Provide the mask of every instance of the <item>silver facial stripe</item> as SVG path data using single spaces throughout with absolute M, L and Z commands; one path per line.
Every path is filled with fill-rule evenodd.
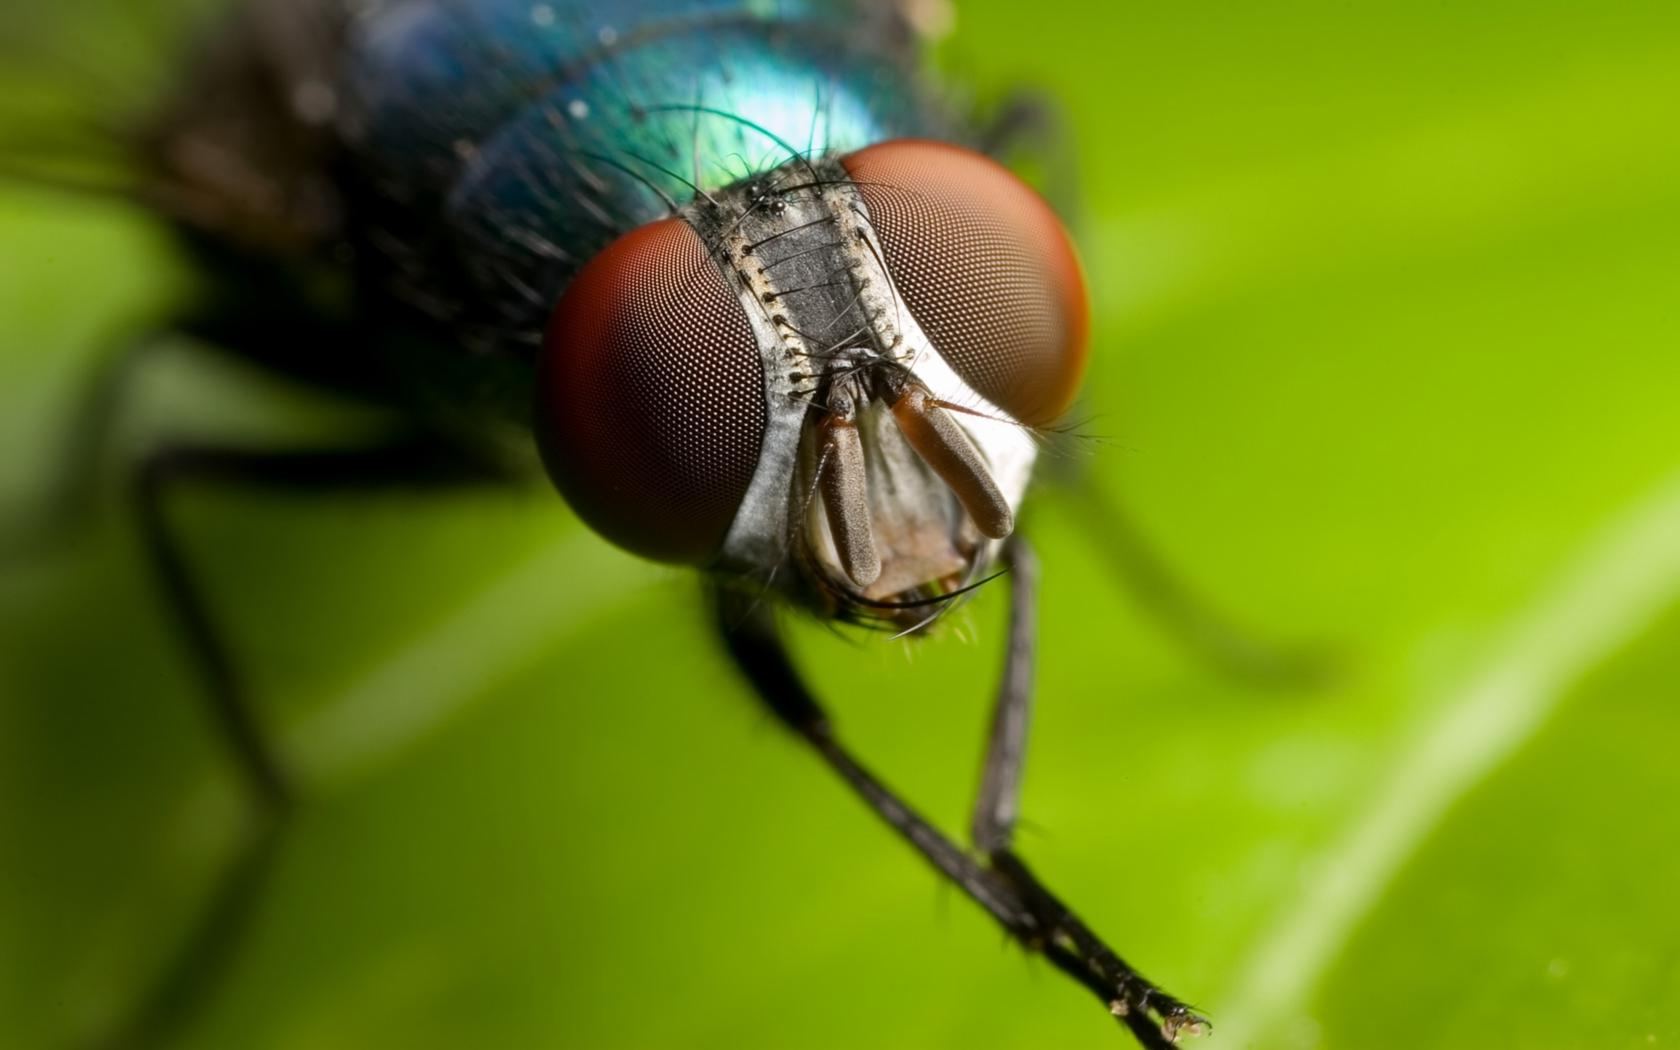
M 818 379 L 842 357 L 886 359 L 908 369 L 937 401 L 963 409 L 949 413 L 975 444 L 1012 512 L 1018 513 L 1036 453 L 1031 434 L 966 384 L 932 345 L 899 294 L 887 270 L 864 201 L 837 159 L 789 163 L 762 177 L 690 204 L 681 213 L 712 250 L 720 270 L 739 294 L 758 342 L 764 367 L 768 420 L 759 463 L 721 551 L 719 568 L 761 573 L 784 562 L 796 530 L 808 528 L 821 542 L 816 551 L 838 570 L 839 560 L 824 515 L 806 504 L 816 494 L 793 491 L 800 474 L 801 435 Z M 949 502 L 953 497 L 912 452 L 879 404 L 868 406 L 860 427 L 868 434 L 872 493 L 907 516 L 925 516 L 902 502 L 936 488 L 935 498 Z M 997 547 L 994 541 L 976 562 L 989 562 Z M 802 506 L 814 520 L 789 520 Z M 877 521 L 889 534 L 896 523 Z

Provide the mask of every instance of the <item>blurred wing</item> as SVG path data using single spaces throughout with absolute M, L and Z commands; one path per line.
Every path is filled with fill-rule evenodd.
M 956 15 L 953 0 L 873 0 L 880 6 L 892 9 L 896 17 L 916 37 L 923 43 L 936 42 L 948 34 L 954 26 Z
M 914 64 L 924 47 L 941 39 L 950 32 L 955 22 L 955 11 L 951 0 L 844 0 L 839 6 L 848 15 L 855 17 L 863 33 L 874 39 L 876 47 L 900 61 Z
M 47 183 L 95 188 L 136 182 L 131 135 L 138 121 L 174 82 L 176 63 L 192 33 L 213 6 L 206 0 L 64 0 L 58 3 L 0 5 L 0 156 L 4 174 Z
M 347 18 L 343 0 L 247 0 L 213 25 L 180 67 L 184 72 L 157 109 L 139 127 L 134 141 L 145 181 L 141 189 L 150 204 L 189 224 L 239 244 L 271 250 L 306 250 L 338 235 L 341 211 L 330 170 L 334 143 L 332 129 L 337 107 L 336 85 Z
M 7 5 L 0 26 L 0 172 L 52 184 L 124 195 L 222 241 L 268 252 L 306 253 L 340 236 L 344 207 L 333 175 L 337 94 L 352 0 L 67 0 L 59 5 Z M 871 53 L 908 67 L 917 66 L 925 44 L 950 27 L 949 0 L 781 0 L 789 12 L 838 19 Z M 475 10 L 473 0 L 458 0 L 463 16 Z M 406 0 L 384 0 L 399 9 Z
M 332 108 L 331 71 L 336 62 L 342 0 L 69 0 L 55 5 L 8 5 L 0 13 L 0 178 L 126 197 L 223 238 L 268 247 L 310 245 L 332 234 L 337 220 L 329 184 L 324 175 L 325 122 Z

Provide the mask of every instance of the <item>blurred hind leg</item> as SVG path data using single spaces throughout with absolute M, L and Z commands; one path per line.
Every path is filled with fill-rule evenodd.
M 248 830 L 192 929 L 117 1032 L 104 1041 L 110 1047 L 150 1047 L 169 1045 L 214 993 L 250 927 L 286 827 L 298 804 L 298 792 L 251 696 L 167 512 L 169 496 L 187 484 L 234 486 L 310 494 L 390 488 L 430 488 L 500 480 L 498 472 L 483 460 L 428 435 L 402 431 L 361 447 L 270 450 L 206 445 L 178 445 L 161 448 L 144 458 L 135 471 L 131 492 L 146 557 L 156 576 L 167 612 L 201 678 L 210 728 L 228 756 L 247 802 Z
M 1301 689 L 1319 687 L 1334 673 L 1332 654 L 1317 646 L 1276 643 L 1240 626 L 1193 589 L 1180 572 L 1168 563 L 1120 502 L 1102 492 L 1089 476 L 1070 478 L 1073 494 L 1067 502 L 1084 534 L 1098 550 L 1115 580 L 1133 595 L 1161 628 L 1191 653 L 1237 681 L 1264 688 Z
M 131 398 L 138 377 L 164 342 L 159 337 L 132 340 L 100 364 L 90 378 L 84 381 L 69 412 L 70 424 L 51 453 L 55 461 L 43 495 L 4 524 L 5 534 L 0 550 L 9 559 L 57 552 L 86 531 L 96 512 L 107 460 L 113 448 L 123 407 Z
M 1007 95 L 983 117 L 977 144 L 980 151 L 1010 167 L 1036 187 L 1068 226 L 1076 232 L 1082 224 L 1083 204 L 1075 139 L 1056 99 L 1046 93 L 1020 89 Z
M 1120 504 L 1098 491 L 1088 476 L 1063 477 L 1080 491 L 1077 512 L 1083 531 L 1096 540 L 1117 581 L 1134 593 L 1151 616 L 1190 651 L 1237 680 L 1272 688 L 1312 687 L 1328 674 L 1328 660 L 1323 652 L 1278 645 L 1244 630 L 1198 595 L 1158 552 Z M 984 151 L 1025 174 L 1035 183 L 1071 229 L 1078 233 L 1083 208 L 1074 138 L 1054 100 L 1038 93 L 1020 92 L 1010 95 L 992 111 L 982 128 L 979 144 Z M 1063 474 L 1088 471 L 1064 466 Z

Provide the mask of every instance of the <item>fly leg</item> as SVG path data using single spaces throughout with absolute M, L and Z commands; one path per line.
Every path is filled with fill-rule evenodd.
M 0 523 L 0 558 L 22 560 L 59 551 L 86 532 L 96 510 L 106 456 L 111 450 L 121 409 L 130 398 L 134 384 L 163 342 L 155 337 L 128 342 L 98 368 L 78 393 L 69 425 L 55 454 L 58 459 L 42 497 L 24 508 L 18 518 Z
M 1086 532 L 1101 539 L 1101 548 L 1116 577 L 1134 593 L 1156 620 L 1192 652 L 1238 680 L 1273 688 L 1309 688 L 1320 683 L 1330 670 L 1324 653 L 1281 646 L 1248 633 L 1190 589 L 1154 548 L 1122 507 L 1098 493 L 1088 476 L 1066 479 L 1081 492 L 1080 516 Z M 1028 90 L 1012 93 L 986 116 L 978 143 L 980 150 L 1028 176 L 1071 229 L 1080 229 L 1082 210 L 1075 137 L 1052 97 Z
M 1257 636 L 1239 625 L 1193 590 L 1156 550 L 1135 521 L 1118 502 L 1101 493 L 1090 477 L 1075 479 L 1074 507 L 1086 535 L 1095 541 L 1111 572 L 1141 603 L 1154 619 L 1185 648 L 1235 680 L 1267 688 L 1313 688 L 1323 683 L 1333 670 L 1328 654 L 1316 648 L 1281 645 Z
M 881 819 L 905 838 L 930 864 L 990 914 L 1014 938 L 1029 949 L 1041 952 L 1060 970 L 1095 994 L 1151 1050 L 1161 1050 L 1172 1045 L 1164 1030 L 1177 1031 L 1199 1021 L 1178 1003 L 1155 990 L 1130 970 L 1045 889 L 1006 847 L 999 849 L 987 865 L 960 848 L 883 784 L 838 741 L 826 714 L 804 684 L 776 629 L 773 613 L 760 600 L 718 590 L 718 621 L 726 651 L 757 694 L 780 721 L 799 735 Z M 1020 748 L 1024 741 L 1025 689 L 1016 702 L 1007 686 L 999 709 L 1022 717 L 1021 730 L 994 737 L 994 749 L 1005 753 L 991 797 L 993 812 L 1010 814 L 995 827 L 1012 827 Z M 1026 624 L 1025 633 L 1013 632 L 1008 681 L 1029 677 L 1032 587 L 1030 581 L 1017 594 L 1015 622 Z M 1149 1018 L 1150 1010 L 1162 1019 L 1160 1025 Z M 1008 841 L 1006 830 L 993 837 Z
M 167 611 L 201 677 L 210 728 L 228 754 L 247 803 L 250 822 L 235 855 L 221 875 L 206 907 L 153 984 L 144 991 L 126 1021 L 101 1045 L 125 1048 L 167 1046 L 212 994 L 250 926 L 284 832 L 298 804 L 298 792 L 256 709 L 167 510 L 170 494 L 187 484 L 234 486 L 316 494 L 340 490 L 364 493 L 380 487 L 423 488 L 491 480 L 498 476 L 481 458 L 448 445 L 431 436 L 404 432 L 365 447 L 292 450 L 260 450 L 207 445 L 165 446 L 145 457 L 135 471 L 131 491 L 146 557 L 156 576 Z
M 805 740 L 878 816 L 907 839 L 936 869 L 966 892 L 1011 933 L 1024 940 L 1036 933 L 1035 923 L 1015 889 L 952 842 L 900 799 L 852 756 L 836 738 L 826 713 L 807 689 L 781 639 L 771 610 L 760 602 L 722 589 L 716 592 L 718 620 L 722 640 L 728 655 L 775 717 Z
M 1071 131 L 1056 100 L 1044 92 L 1027 89 L 1012 91 L 982 119 L 977 148 L 1022 175 L 1041 192 L 1066 225 L 1075 230 L 1081 225 L 1082 203 L 1075 135 Z
M 119 413 L 136 379 L 162 344 L 158 339 L 148 338 L 125 345 L 115 358 L 99 369 L 82 394 L 76 408 L 55 487 L 49 494 L 46 510 L 46 536 L 62 537 L 84 527 L 92 516 L 104 454 L 109 450 Z
M 84 532 L 97 511 L 104 482 L 110 477 L 112 454 L 123 429 L 123 413 L 143 392 L 145 374 L 172 358 L 224 357 L 352 404 L 381 405 L 373 396 L 390 385 L 374 355 L 366 352 L 380 334 L 346 327 L 352 323 L 320 319 L 318 311 L 281 271 L 255 266 L 237 256 L 217 256 L 213 266 L 233 288 L 259 291 L 220 293 L 189 305 L 160 328 L 121 341 L 90 369 L 77 390 L 45 500 L 21 525 L 23 552 L 49 551 Z
M 1005 546 L 1005 560 L 1010 570 L 1012 601 L 1005 665 L 993 713 L 981 781 L 972 820 L 972 838 L 993 871 L 1002 874 L 1017 891 L 1025 907 L 1034 916 L 1043 944 L 1039 946 L 1054 962 L 1093 989 L 1146 1047 L 1171 1045 L 1180 1034 L 1204 1030 L 1208 1025 L 1185 1005 L 1153 985 L 1098 938 L 1038 880 L 1013 849 L 1013 834 L 1017 822 L 1030 715 L 1036 624 L 1036 559 L 1025 541 L 1016 536 Z

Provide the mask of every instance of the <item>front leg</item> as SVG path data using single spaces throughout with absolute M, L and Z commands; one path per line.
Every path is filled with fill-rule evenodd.
M 1033 568 L 1025 546 L 1012 540 L 1011 561 L 1017 573 L 1008 666 L 999 706 L 1000 717 L 1020 717 L 1019 728 L 993 733 L 992 755 L 980 806 L 994 816 L 976 815 L 976 836 L 987 855 L 985 864 L 954 844 L 872 774 L 838 741 L 825 712 L 806 688 L 777 631 L 773 612 L 760 600 L 722 589 L 716 591 L 718 622 L 727 652 L 759 697 L 784 725 L 798 733 L 880 818 L 905 838 L 926 860 L 990 914 L 1017 942 L 1044 955 L 1052 964 L 1092 992 L 1150 1050 L 1169 1047 L 1176 1035 L 1203 1023 L 1175 1000 L 1161 993 L 1123 963 L 1035 878 L 1008 847 L 1018 787 L 1032 640 Z
M 1014 888 L 957 846 L 881 783 L 836 739 L 825 712 L 807 690 L 782 641 L 772 611 L 762 601 L 720 588 L 715 592 L 717 621 L 726 651 L 760 699 L 785 726 L 799 734 L 872 810 L 911 843 L 943 876 L 957 885 L 1018 939 L 1030 943 L 1041 932 Z
M 972 837 L 992 868 L 1013 884 L 1050 942 L 1060 948 L 1062 959 L 1076 962 L 1079 971 L 1072 974 L 1097 993 L 1146 1047 L 1172 1044 L 1180 1034 L 1204 1032 L 1208 1023 L 1183 1003 L 1161 991 L 1114 952 L 1039 881 L 1012 848 L 1017 819 L 1029 725 L 1036 630 L 1037 561 L 1028 543 L 1016 536 L 1005 547 L 1004 558 L 1012 583 L 1012 604 L 1004 669 L 993 713 L 981 781 L 972 820 Z

